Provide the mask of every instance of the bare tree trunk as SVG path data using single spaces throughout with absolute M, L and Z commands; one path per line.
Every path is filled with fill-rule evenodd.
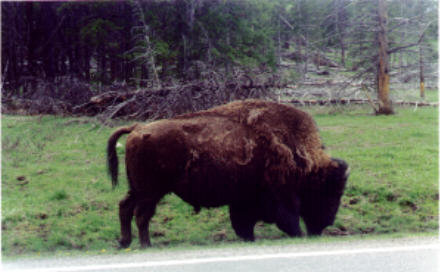
M 399 53 L 399 75 L 402 76 L 403 74 L 403 65 L 404 67 L 403 58 L 403 51 L 402 49 Z M 401 35 L 401 43 L 403 44 L 404 40 L 405 42 L 406 36 L 407 24 L 405 23 L 403 27 L 402 26 L 403 32 Z M 400 15 L 403 19 L 404 18 L 404 14 L 403 9 L 407 5 L 406 1 L 403 0 L 400 9 Z
M 420 97 L 423 98 L 425 97 L 424 82 L 424 73 L 423 60 L 423 56 L 422 43 L 420 43 L 419 46 L 419 60 L 420 78 Z
M 153 86 L 161 88 L 162 85 L 158 75 L 157 69 L 155 61 L 155 53 L 154 49 L 150 40 L 149 31 L 149 26 L 147 25 L 144 12 L 142 8 L 142 1 L 136 1 L 132 3 L 134 3 L 134 7 L 136 11 L 134 15 L 138 17 L 138 20 L 141 25 L 137 26 L 142 28 L 142 32 L 143 40 L 145 43 L 142 54 L 139 58 L 142 63 L 146 63 L 151 70 L 153 82 Z
M 280 65 L 282 60 L 281 55 L 281 21 L 280 23 L 281 19 L 279 14 L 278 19 L 278 37 L 277 54 L 278 56 L 277 61 L 278 65 Z
M 344 3 L 341 2 L 341 0 L 337 0 L 336 2 L 335 0 L 335 13 L 337 30 L 339 35 L 339 43 L 341 51 L 341 63 L 344 68 L 345 66 L 345 54 L 344 31 L 343 20 L 340 15 L 341 11 L 341 10 L 343 7 Z
M 182 38 L 182 42 L 183 46 L 182 50 L 182 70 L 183 68 L 182 74 L 184 78 L 184 80 L 187 80 L 188 72 L 188 40 L 187 36 L 183 33 L 181 34 Z
M 305 37 L 305 53 L 304 68 L 304 72 L 303 70 L 304 76 L 304 80 L 307 77 L 308 69 L 309 50 L 309 45 L 307 32 L 306 30 Z
M 340 40 L 341 56 L 341 63 L 344 68 L 345 66 L 345 45 L 342 38 Z
M 143 64 L 141 66 L 141 73 L 140 77 L 139 84 L 138 86 L 142 88 L 148 87 L 149 73 L 147 65 Z
M 320 52 L 319 49 L 316 55 L 317 60 L 316 61 L 316 67 L 319 72 L 320 68 L 320 64 L 321 60 Z
M 84 71 L 84 76 L 85 80 L 89 82 L 91 80 L 90 69 L 90 60 L 91 58 L 90 53 L 88 49 L 84 47 L 84 63 L 82 68 Z
M 379 29 L 377 34 L 377 38 L 379 47 L 379 57 L 377 73 L 377 87 L 379 103 L 379 108 L 376 114 L 386 114 L 386 115 L 394 113 L 392 107 L 391 101 L 389 98 L 389 72 L 388 53 L 387 24 L 387 12 L 385 4 L 385 0 L 378 0 L 378 11 Z
M 357 33 L 357 42 L 358 40 L 357 47 L 357 51 L 355 55 L 357 56 L 361 56 L 364 46 L 364 34 L 361 28 L 361 26 L 358 27 L 360 28 L 356 31 Z M 360 17 L 362 13 L 360 7 L 359 9 L 358 4 L 355 4 L 354 13 L 354 18 Z
M 160 89 L 161 87 L 161 82 L 159 78 L 155 62 L 154 53 L 153 48 L 152 50 L 150 39 L 149 41 L 149 37 L 146 33 L 145 38 L 146 42 L 147 40 L 147 47 L 149 54 L 149 60 L 148 62 L 152 70 L 154 82 L 154 85 L 159 87 Z

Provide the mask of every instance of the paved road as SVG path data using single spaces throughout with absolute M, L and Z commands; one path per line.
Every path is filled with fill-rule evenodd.
M 119 254 L 115 256 L 93 256 L 69 258 L 35 259 L 27 259 L 16 261 L 7 261 L 3 263 L 2 271 L 43 271 L 47 272 L 90 271 L 126 271 L 135 272 L 139 271 L 172 272 L 210 271 L 208 272 L 225 271 L 231 272 L 238 271 L 277 271 L 282 272 L 286 271 L 305 272 L 311 271 L 318 272 L 322 271 L 355 272 L 392 272 L 407 271 L 436 272 L 440 271 L 440 244 L 437 237 L 429 238 L 411 238 L 387 240 L 347 242 L 336 242 L 321 244 L 313 243 L 276 246 L 257 246 L 253 245 L 237 248 L 194 250 L 179 251 L 169 250 L 150 252 L 146 251 L 134 254 Z

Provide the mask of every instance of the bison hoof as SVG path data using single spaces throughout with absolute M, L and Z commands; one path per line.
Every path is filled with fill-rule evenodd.
M 253 236 L 242 236 L 241 238 L 246 242 L 253 242 L 255 241 L 255 237 Z
M 144 249 L 148 247 L 151 247 L 151 243 L 141 243 L 141 247 L 140 245 L 141 249 Z
M 119 249 L 123 249 L 128 248 L 129 244 L 130 246 L 131 241 L 122 239 L 121 239 L 117 242 L 119 242 Z

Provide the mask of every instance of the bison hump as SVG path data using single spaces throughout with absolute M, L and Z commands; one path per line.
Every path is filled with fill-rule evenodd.
M 254 157 L 254 150 L 257 145 L 253 136 L 243 125 L 223 117 L 199 117 L 189 123 L 183 124 L 182 129 L 186 135 L 192 149 L 193 149 L 192 154 L 199 154 L 203 153 L 207 154 L 216 161 L 225 164 L 233 164 L 240 166 L 250 164 Z

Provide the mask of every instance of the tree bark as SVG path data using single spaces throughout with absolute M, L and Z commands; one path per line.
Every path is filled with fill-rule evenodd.
M 425 97 L 424 82 L 424 73 L 423 60 L 423 56 L 422 43 L 420 43 L 419 46 L 419 61 L 420 79 L 420 97 L 423 98 Z
M 281 65 L 282 60 L 281 53 L 281 22 L 280 14 L 278 17 L 278 26 L 277 24 L 278 29 L 277 38 L 278 38 L 277 51 L 277 62 L 278 66 Z
M 379 103 L 379 108 L 376 114 L 386 114 L 386 115 L 394 113 L 389 95 L 389 81 L 390 79 L 389 74 L 388 51 L 387 24 L 387 12 L 385 4 L 385 0 L 377 0 L 378 7 L 378 11 L 379 29 L 377 34 L 377 38 L 379 49 L 379 56 L 377 72 L 377 87 Z
M 339 42 L 341 58 L 341 63 L 344 68 L 345 66 L 345 44 L 344 40 L 345 36 L 344 29 L 344 24 L 342 16 L 343 12 L 343 9 L 345 9 L 344 4 L 341 0 L 337 0 L 336 2 L 335 0 L 335 9 L 336 25 L 339 36 Z

